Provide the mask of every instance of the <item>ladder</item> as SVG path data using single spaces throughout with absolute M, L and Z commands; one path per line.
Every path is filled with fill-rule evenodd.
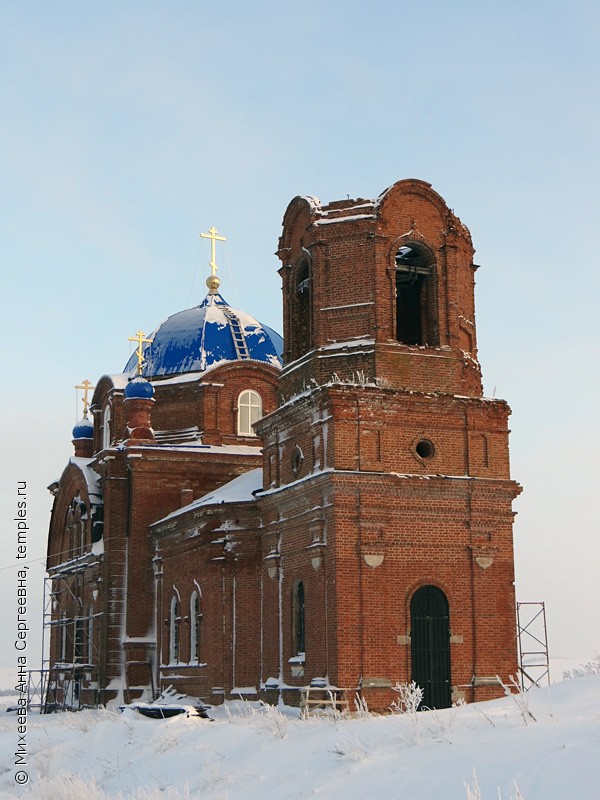
M 240 321 L 236 314 L 233 312 L 231 308 L 224 308 L 223 312 L 227 319 L 229 324 L 236 353 L 239 360 L 248 360 L 251 358 Z

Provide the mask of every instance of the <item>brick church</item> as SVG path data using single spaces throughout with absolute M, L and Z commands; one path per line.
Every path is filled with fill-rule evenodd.
M 197 307 L 172 315 L 150 335 L 137 334 L 138 349 L 121 374 L 100 377 L 85 416 L 73 430 L 74 455 L 55 484 L 48 548 L 50 653 L 47 696 L 59 707 L 152 698 L 167 685 L 210 704 L 240 696 L 297 703 L 302 686 L 331 686 L 360 693 L 372 709 L 385 709 L 394 697 L 393 684 L 414 680 L 425 690 L 424 705 L 441 708 L 458 699 L 483 700 L 502 694 L 497 681 L 517 672 L 511 503 L 521 489 L 510 477 L 506 402 L 483 397 L 475 326 L 473 245 L 469 231 L 427 182 L 402 179 L 373 200 L 342 200 L 323 205 L 314 197 L 295 197 L 286 209 L 278 250 L 283 296 L 283 338 L 248 314 L 228 306 L 216 275 L 214 227 L 208 295 Z

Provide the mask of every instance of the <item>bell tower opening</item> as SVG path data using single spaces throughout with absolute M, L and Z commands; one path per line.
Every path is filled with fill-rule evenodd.
M 400 247 L 395 255 L 396 277 L 396 338 L 398 342 L 409 345 L 432 346 L 438 344 L 437 317 L 434 264 L 429 253 L 415 245 Z
M 297 267 L 294 291 L 294 307 L 293 328 L 295 332 L 292 357 L 294 360 L 310 350 L 312 345 L 311 306 L 311 287 L 310 266 L 307 259 L 303 259 Z

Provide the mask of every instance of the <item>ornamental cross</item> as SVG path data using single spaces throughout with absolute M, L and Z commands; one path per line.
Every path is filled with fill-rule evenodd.
M 201 233 L 199 237 L 211 239 L 211 258 L 209 262 L 212 271 L 212 275 L 215 276 L 217 271 L 216 258 L 216 241 L 226 241 L 226 237 L 217 235 L 217 230 L 213 225 L 207 233 Z
M 84 406 L 84 410 L 83 414 L 84 418 L 87 418 L 87 415 L 90 404 L 88 397 L 89 392 L 95 389 L 95 386 L 92 386 L 90 380 L 84 379 L 80 385 L 75 385 L 76 390 L 83 390 L 84 395 L 82 401 Z
M 153 340 L 145 338 L 145 334 L 143 331 L 139 330 L 134 337 L 128 337 L 128 341 L 137 342 L 138 346 L 135 352 L 138 361 L 137 368 L 137 374 L 140 375 L 142 374 L 142 369 L 144 361 L 145 360 L 143 355 L 142 348 L 142 343 L 149 343 Z

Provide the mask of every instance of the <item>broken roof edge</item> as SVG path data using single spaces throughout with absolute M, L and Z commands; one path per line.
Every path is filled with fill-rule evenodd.
M 150 525 L 153 528 L 168 521 L 172 521 L 184 514 L 195 511 L 203 507 L 216 506 L 227 504 L 255 502 L 254 492 L 262 490 L 263 478 L 263 470 L 261 466 L 243 473 L 215 490 L 204 495 L 185 506 L 174 511 Z

